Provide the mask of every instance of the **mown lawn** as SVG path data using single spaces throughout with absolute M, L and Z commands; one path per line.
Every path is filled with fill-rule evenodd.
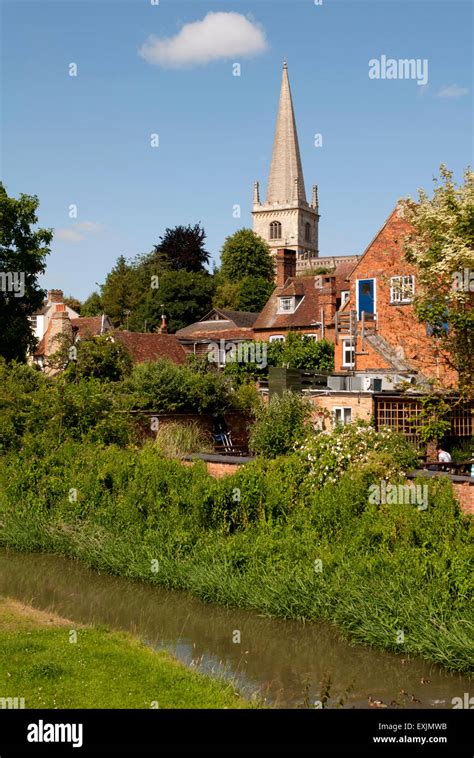
M 105 708 L 110 709 L 133 708 L 242 708 L 251 705 L 237 694 L 231 685 L 189 670 L 166 652 L 154 652 L 128 634 L 106 631 L 101 628 L 79 627 L 72 622 L 49 613 L 42 612 L 8 599 L 0 598 L 0 698 L 25 698 L 25 708 Z M 73 632 L 77 633 L 77 642 L 70 642 L 74 637 Z

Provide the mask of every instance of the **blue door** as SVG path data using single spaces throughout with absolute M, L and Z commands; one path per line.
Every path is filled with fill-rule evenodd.
M 375 314 L 375 280 L 371 279 L 359 280 L 358 285 L 358 318 L 360 321 L 362 311 L 371 314 Z

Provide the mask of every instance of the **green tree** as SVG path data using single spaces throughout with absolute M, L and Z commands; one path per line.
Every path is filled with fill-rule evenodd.
M 143 291 L 139 284 L 139 277 L 135 266 L 127 262 L 124 256 L 120 256 L 115 266 L 109 274 L 103 287 L 102 298 L 102 304 L 105 312 L 111 319 L 115 326 L 126 327 L 129 323 L 130 317 L 135 311 L 139 303 Z
M 166 359 L 139 364 L 134 367 L 131 376 L 126 380 L 125 385 L 135 409 L 149 410 L 157 412 L 171 413 L 178 411 L 188 411 L 202 413 L 222 412 L 233 405 L 233 395 L 228 379 L 219 372 L 211 369 L 194 370 L 190 365 L 178 366 Z
M 222 278 L 218 276 L 216 280 L 221 282 L 217 284 L 215 295 L 213 301 L 213 306 L 222 309 L 239 310 L 240 294 L 240 285 L 238 282 L 222 281 Z
M 148 257 L 148 261 L 155 264 L 159 269 L 168 268 L 175 271 L 201 272 L 205 270 L 205 265 L 209 263 L 210 255 L 205 248 L 206 232 L 199 224 L 184 226 L 180 225 L 171 229 L 167 228 L 158 245 L 155 246 L 154 252 Z
M 39 201 L 37 197 L 21 193 L 18 199 L 8 196 L 4 185 L 0 183 L 0 354 L 8 361 L 16 360 L 25 361 L 28 352 L 34 349 L 36 342 L 29 319 L 32 314 L 41 307 L 46 293 L 38 285 L 38 275 L 44 273 L 46 257 L 49 253 L 53 234 L 51 229 L 40 228 L 33 231 L 31 227 L 38 223 L 37 212 Z
M 268 244 L 250 229 L 244 228 L 226 238 L 221 253 L 221 266 L 220 273 L 224 279 L 232 282 L 239 281 L 247 277 L 259 277 L 269 282 L 273 281 L 275 274 L 274 262 Z
M 120 381 L 130 374 L 132 369 L 132 359 L 125 347 L 119 342 L 114 342 L 105 335 L 86 339 L 82 339 L 75 345 L 77 353 L 76 360 L 69 360 L 64 376 L 69 381 L 76 381 L 82 378 L 95 378 L 104 381 Z
M 334 370 L 334 344 L 326 340 L 317 341 L 309 337 L 290 332 L 284 341 L 276 341 L 269 344 L 268 349 L 268 366 L 285 367 L 320 372 L 330 372 Z
M 78 313 L 81 314 L 81 310 L 82 306 L 81 301 L 76 298 L 73 296 L 69 296 L 65 298 L 64 299 L 64 303 Z
M 435 189 L 431 199 L 424 189 L 420 189 L 418 203 L 408 200 L 403 202 L 404 216 L 414 229 L 405 239 L 405 257 L 418 268 L 417 289 L 414 301 L 414 309 L 419 320 L 428 323 L 452 367 L 458 372 L 460 389 L 464 394 L 472 396 L 474 391 L 474 174 L 468 167 L 464 174 L 464 182 L 461 187 L 453 181 L 453 173 L 441 164 L 439 178 L 435 178 Z
M 255 277 L 247 276 L 240 281 L 239 293 L 238 310 L 259 313 L 264 307 L 275 287 L 274 282 L 266 279 L 260 276 Z
M 88 317 L 92 317 L 104 313 L 102 299 L 98 292 L 92 292 L 84 302 L 81 307 L 81 316 Z
M 274 288 L 275 284 L 262 277 L 257 277 L 247 276 L 239 281 L 234 282 L 223 280 L 222 275 L 219 274 L 216 278 L 219 283 L 216 288 L 216 293 L 213 302 L 214 307 L 219 308 L 252 312 L 259 313 L 264 307 Z
M 168 271 L 159 276 L 159 285 L 157 289 L 148 288 L 144 293 L 140 304 L 130 322 L 131 328 L 141 331 L 146 320 L 148 330 L 152 330 L 160 324 L 162 312 L 166 315 L 168 330 L 173 332 L 198 320 L 212 307 L 212 302 L 215 291 L 214 277 L 206 272 L 191 272 L 184 270 L 180 271 Z

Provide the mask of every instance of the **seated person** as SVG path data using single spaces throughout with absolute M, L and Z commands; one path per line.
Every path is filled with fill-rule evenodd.
M 446 451 L 442 448 L 438 446 L 437 451 L 438 462 L 442 464 L 448 464 L 440 466 L 440 470 L 445 471 L 450 471 L 450 466 L 448 465 L 452 462 L 452 458 L 449 452 Z
M 438 461 L 441 463 L 451 463 L 452 461 L 451 455 L 440 447 L 438 447 L 437 450 Z

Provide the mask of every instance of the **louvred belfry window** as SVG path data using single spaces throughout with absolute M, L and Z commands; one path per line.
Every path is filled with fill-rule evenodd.
M 270 225 L 270 239 L 281 239 L 282 234 L 282 230 L 281 223 L 277 221 L 273 221 Z

